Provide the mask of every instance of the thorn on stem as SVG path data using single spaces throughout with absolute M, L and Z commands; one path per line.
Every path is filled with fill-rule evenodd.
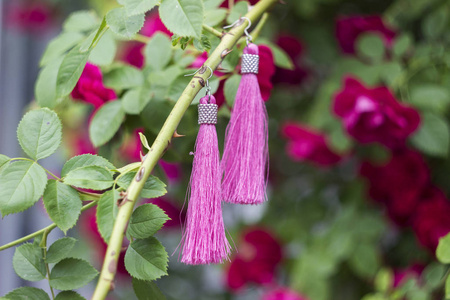
M 185 135 L 178 134 L 176 130 L 173 135 L 173 139 L 174 138 L 184 137 Z

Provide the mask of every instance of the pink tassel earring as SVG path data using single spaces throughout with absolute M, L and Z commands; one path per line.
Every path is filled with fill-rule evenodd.
M 221 197 L 221 183 L 222 173 L 220 167 L 220 159 L 216 129 L 218 107 L 214 96 L 211 96 L 208 79 L 206 83 L 207 95 L 201 99 L 198 108 L 198 122 L 200 126 L 196 142 L 193 165 L 190 182 L 189 200 L 185 228 L 182 240 L 182 262 L 188 264 L 192 265 L 216 263 L 221 263 L 228 258 L 230 251 L 230 246 L 227 240 L 222 216 Z M 212 77 L 212 69 L 208 66 Z
M 224 152 L 221 164 L 224 174 L 222 185 L 223 201 L 241 204 L 260 204 L 266 200 L 266 189 L 268 161 L 268 120 L 267 113 L 260 89 L 256 74 L 258 73 L 259 62 L 258 47 L 251 43 L 251 37 L 246 30 L 252 25 L 248 18 L 241 18 L 238 22 L 246 19 L 249 23 L 245 31 L 247 38 L 247 46 L 242 54 L 241 68 L 242 78 L 236 96 L 230 120 L 226 131 Z

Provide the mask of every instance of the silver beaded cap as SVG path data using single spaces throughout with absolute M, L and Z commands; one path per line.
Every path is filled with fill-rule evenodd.
M 242 56 L 241 69 L 241 74 L 250 73 L 258 74 L 259 68 L 259 55 L 253 54 L 243 54 Z
M 215 104 L 210 103 L 212 104 L 199 104 L 198 107 L 198 124 L 216 124 L 217 122 L 217 118 L 218 106 L 219 105 Z

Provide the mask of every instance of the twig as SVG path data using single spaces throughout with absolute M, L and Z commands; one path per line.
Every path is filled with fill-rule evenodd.
M 0 247 L 0 251 L 7 249 L 19 244 L 27 241 L 35 237 L 45 233 L 48 232 L 47 234 L 57 227 L 56 223 L 52 223 L 52 224 L 42 229 L 14 241 L 4 245 Z M 96 205 L 98 201 L 92 201 L 91 203 L 84 205 L 81 209 L 81 211 L 84 211 Z

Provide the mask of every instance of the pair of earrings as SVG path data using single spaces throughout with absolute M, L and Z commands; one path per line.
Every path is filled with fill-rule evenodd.
M 248 45 L 244 48 L 241 63 L 242 78 L 236 96 L 230 120 L 226 130 L 225 139 L 225 146 L 222 161 L 220 158 L 216 128 L 218 107 L 215 98 L 211 95 L 208 80 L 206 86 L 206 96 L 200 99 L 198 107 L 198 122 L 200 126 L 197 138 L 190 182 L 189 199 L 185 228 L 181 243 L 183 263 L 195 265 L 202 264 L 221 263 L 228 258 L 231 248 L 227 240 L 222 215 L 222 201 L 239 204 L 260 204 L 266 200 L 266 192 L 268 160 L 268 121 L 267 112 L 261 94 L 257 78 L 259 63 L 258 47 L 251 43 L 251 37 L 246 30 L 251 26 L 250 19 L 245 18 L 250 23 L 245 30 Z M 212 68 L 205 66 L 210 69 L 212 77 Z

